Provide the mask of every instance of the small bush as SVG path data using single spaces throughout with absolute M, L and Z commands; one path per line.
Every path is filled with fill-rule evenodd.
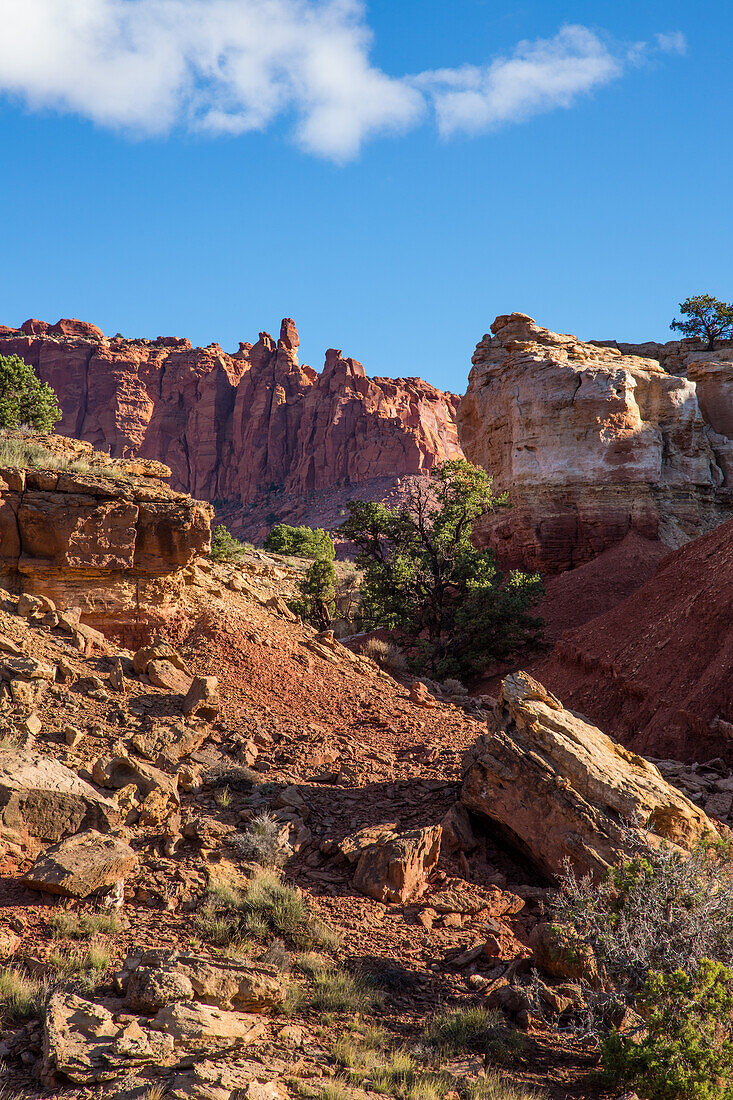
M 733 965 L 733 864 L 728 842 L 700 843 L 689 855 L 669 846 L 656 848 L 628 837 L 635 848 L 633 856 L 621 869 L 612 869 L 599 885 L 586 878 L 579 881 L 568 866 L 563 876 L 555 910 L 557 921 L 572 928 L 580 946 L 593 950 L 603 985 L 600 1001 L 611 999 L 631 1004 L 644 986 L 650 969 L 667 976 L 680 969 L 688 974 L 695 973 L 704 958 L 712 958 L 728 966 Z
M 235 791 L 239 793 L 250 793 L 255 786 L 260 785 L 262 781 L 260 775 L 245 765 L 222 763 L 211 767 L 205 777 L 207 783 L 216 790 L 227 788 L 231 791 Z
M 244 860 L 256 863 L 267 869 L 281 868 L 287 856 L 287 851 L 281 839 L 278 824 L 270 814 L 262 813 L 251 820 L 243 833 L 230 835 L 229 843 Z
M 302 898 L 295 890 L 289 887 L 273 872 L 263 872 L 252 879 L 244 891 L 228 883 L 220 884 L 210 892 L 195 921 L 196 929 L 202 937 L 221 946 L 252 940 L 263 942 L 279 938 L 295 948 L 306 948 L 319 945 L 326 934 L 325 926 L 311 917 Z
M 650 973 L 638 1003 L 644 1026 L 643 1033 L 630 1035 L 613 1032 L 603 1045 L 603 1063 L 606 1074 L 614 1084 L 630 1084 L 648 1100 L 729 1100 L 733 1093 L 733 970 L 704 958 L 692 976 L 679 969 L 670 974 Z
M 11 1021 L 41 1015 L 45 1002 L 47 989 L 44 983 L 32 977 L 18 967 L 2 967 L 0 971 L 0 1019 Z
M 80 978 L 85 980 L 84 985 L 93 986 L 101 977 L 104 972 L 111 966 L 112 959 L 109 951 L 103 943 L 90 942 L 85 948 L 69 950 L 56 950 L 51 953 L 48 960 L 51 967 L 64 979 Z
M 264 542 L 264 549 L 277 553 L 315 559 L 333 560 L 335 556 L 335 549 L 333 541 L 323 529 L 313 529 L 306 526 L 300 526 L 296 527 L 280 523 L 272 527 Z
M 244 544 L 233 537 L 224 524 L 219 524 L 214 527 L 212 531 L 210 557 L 217 561 L 231 561 L 242 555 L 246 548 Z

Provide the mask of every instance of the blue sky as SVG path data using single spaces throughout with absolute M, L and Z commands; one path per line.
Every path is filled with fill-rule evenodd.
M 732 85 L 728 67 L 733 11 L 727 3 L 528 0 L 501 4 L 488 0 L 383 0 L 319 3 L 297 0 L 0 0 L 0 138 L 6 158 L 0 181 L 4 260 L 0 282 L 0 324 L 75 315 L 127 336 L 188 335 L 196 345 L 217 341 L 228 351 L 293 315 L 300 329 L 302 359 L 320 369 L 327 346 L 362 360 L 369 374 L 420 375 L 445 388 L 463 391 L 473 348 L 497 313 L 521 309 L 549 327 L 588 338 L 664 339 L 681 297 L 706 291 L 731 300 Z

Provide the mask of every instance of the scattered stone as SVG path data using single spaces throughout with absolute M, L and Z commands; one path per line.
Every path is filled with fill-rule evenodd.
M 598 972 L 595 958 L 589 945 L 580 943 L 570 927 L 558 924 L 543 923 L 536 926 L 531 933 L 530 942 L 537 967 L 550 977 L 575 981 L 584 981 L 592 985 L 598 983 Z

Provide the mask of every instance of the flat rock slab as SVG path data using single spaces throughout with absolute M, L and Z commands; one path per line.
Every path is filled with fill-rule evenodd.
M 121 819 L 117 806 L 61 763 L 29 750 L 9 750 L 0 751 L 0 822 L 10 828 L 24 830 L 41 840 L 56 841 L 81 829 L 94 828 L 105 831 L 119 823 Z
M 68 838 L 53 846 L 39 856 L 30 871 L 21 881 L 28 887 L 45 892 L 70 897 L 84 898 L 99 890 L 124 880 L 137 865 L 137 858 L 134 851 L 125 843 L 119 839 L 92 830 Z
M 172 1003 L 161 1009 L 150 1023 L 151 1028 L 157 1029 L 173 1040 L 177 1050 L 183 1048 L 188 1051 L 206 1051 L 235 1049 L 265 1038 L 268 1032 L 261 1018 L 252 1014 L 228 1011 L 192 1001 Z

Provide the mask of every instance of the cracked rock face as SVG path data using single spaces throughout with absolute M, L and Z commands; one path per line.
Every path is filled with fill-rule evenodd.
M 689 377 L 667 373 L 658 360 L 624 353 L 616 347 L 591 344 L 541 328 L 523 313 L 498 317 L 475 351 L 469 385 L 458 412 L 460 440 L 467 458 L 493 474 L 495 490 L 509 490 L 514 509 L 489 520 L 482 535 L 506 561 L 547 572 L 560 572 L 592 558 L 633 531 L 674 548 L 716 526 L 731 514 L 733 499 L 729 477 L 733 442 L 724 434 L 733 422 L 726 409 L 733 406 L 731 363 L 690 367 Z

